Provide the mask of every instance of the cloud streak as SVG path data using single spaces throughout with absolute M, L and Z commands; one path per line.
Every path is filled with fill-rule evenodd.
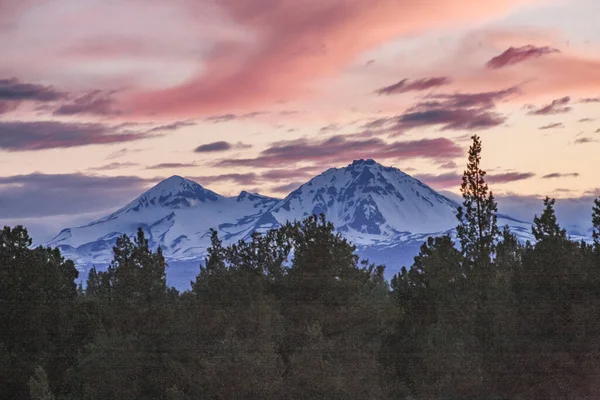
M 210 116 L 204 119 L 206 122 L 219 123 L 225 123 L 238 120 L 245 120 L 254 118 L 259 116 L 269 114 L 266 112 L 250 112 L 252 113 L 238 114 L 232 114 L 234 113 L 225 114 Z
M 578 173 L 566 173 L 554 172 L 556 173 L 552 173 L 542 176 L 542 179 L 547 179 L 566 178 L 570 178 L 579 177 L 580 174 Z
M 94 90 L 58 107 L 53 113 L 54 115 L 59 116 L 87 115 L 104 116 L 117 116 L 123 114 L 113 97 L 115 92 L 106 92 L 99 90 Z
M 567 113 L 571 111 L 572 107 L 568 106 L 571 100 L 572 99 L 568 96 L 562 98 L 554 100 L 551 103 L 536 110 L 535 109 L 528 112 L 529 115 L 551 115 Z
M 222 152 L 231 150 L 236 149 L 247 149 L 252 147 L 251 145 L 240 142 L 234 144 L 224 141 L 217 141 L 219 142 L 214 142 L 202 145 L 196 147 L 194 151 L 198 153 L 207 153 Z
M 15 121 L 0 121 L 0 149 L 15 152 L 36 151 L 41 150 L 87 146 L 130 142 L 148 138 L 147 134 L 143 133 L 127 132 L 122 133 L 106 125 L 85 123 L 65 123 L 53 121 L 39 121 L 35 122 Z
M 403 134 L 405 131 L 421 127 L 439 126 L 442 131 L 448 130 L 463 131 L 475 131 L 489 129 L 501 125 L 506 121 L 506 117 L 495 111 L 496 103 L 520 93 L 516 86 L 505 90 L 475 93 L 431 94 L 427 96 L 420 102 L 409 108 L 402 114 L 396 117 L 382 118 L 369 122 L 364 126 L 365 130 L 362 134 L 366 136 L 384 134 L 395 136 Z
M 546 46 L 542 47 L 537 47 L 533 45 L 528 45 L 516 48 L 512 47 L 509 48 L 501 54 L 489 60 L 486 64 L 486 68 L 495 69 L 504 68 L 516 64 L 524 62 L 528 60 L 538 58 L 542 56 L 561 52 L 557 49 Z
M 67 97 L 66 93 L 58 91 L 54 87 L 31 83 L 26 83 L 21 81 L 16 78 L 0 79 L 0 115 L 16 110 L 22 102 L 44 103 L 58 101 Z
M 440 189 L 446 188 L 459 187 L 462 179 L 462 174 L 451 172 L 437 175 L 433 174 L 419 174 L 412 176 L 415 178 L 433 187 Z M 530 172 L 506 172 L 508 173 L 490 174 L 486 174 L 485 181 L 491 184 L 501 184 L 524 180 L 535 177 L 535 174 Z
M 197 167 L 197 164 L 193 163 L 162 163 L 158 164 L 146 167 L 147 170 L 156 170 L 167 169 L 186 168 Z
M 381 88 L 375 91 L 376 94 L 381 95 L 387 95 L 400 94 L 413 91 L 423 91 L 442 86 L 451 84 L 452 80 L 448 77 L 436 77 L 432 78 L 426 78 L 410 81 L 408 79 L 404 79 L 392 85 Z
M 562 123 L 550 123 L 552 124 L 545 125 L 538 128 L 540 130 L 546 130 L 559 128 L 563 128 L 566 126 Z
M 258 157 L 242 159 L 227 159 L 216 162 L 215 165 L 221 167 L 236 167 L 243 166 L 264 168 L 289 166 L 293 163 L 302 162 L 326 162 L 330 165 L 334 163 L 348 162 L 360 158 L 392 159 L 397 158 L 422 158 L 440 160 L 457 157 L 463 154 L 462 148 L 447 138 L 425 139 L 410 141 L 401 141 L 388 143 L 378 138 L 365 139 L 348 137 L 338 135 L 321 141 L 310 141 L 306 139 L 300 139 L 273 143 L 270 147 L 262 151 Z
M 574 144 L 586 144 L 593 143 L 597 142 L 597 140 L 593 138 L 589 137 L 582 137 L 575 140 Z
M 59 100 L 65 98 L 66 94 L 58 91 L 51 86 L 45 86 L 37 84 L 25 83 L 15 78 L 9 79 L 0 79 L 0 101 L 31 101 L 46 102 Z

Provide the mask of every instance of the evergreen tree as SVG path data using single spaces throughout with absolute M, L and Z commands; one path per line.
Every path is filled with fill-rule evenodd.
M 514 368 L 527 374 L 527 383 L 532 389 L 529 395 L 533 398 L 570 398 L 570 391 L 577 392 L 578 382 L 581 378 L 568 367 L 578 362 L 578 337 L 586 324 L 574 324 L 578 310 L 585 298 L 586 272 L 584 255 L 585 251 L 579 244 L 569 240 L 565 230 L 558 224 L 554 208 L 555 200 L 546 197 L 542 216 L 535 216 L 532 231 L 536 240 L 535 245 L 528 245 L 523 249 L 522 267 L 516 273 L 514 290 L 518 305 L 518 325 Z
M 592 219 L 593 231 L 592 236 L 593 234 L 594 241 L 596 248 L 600 250 L 600 197 L 595 199 L 593 208 Z
M 201 274 L 204 273 L 205 275 L 222 273 L 225 269 L 225 258 L 224 249 L 221 241 L 216 230 L 211 229 L 211 246 L 207 249 L 208 255 L 206 262 L 204 267 L 201 266 Z
M 472 328 L 472 333 L 476 338 L 481 354 L 490 355 L 494 344 L 494 300 L 493 295 L 496 283 L 496 272 L 492 261 L 495 255 L 500 232 L 497 223 L 497 205 L 493 195 L 485 181 L 486 172 L 481 168 L 481 153 L 482 147 L 480 138 L 474 134 L 469 151 L 467 168 L 464 172 L 462 181 L 461 190 L 463 198 L 463 204 L 458 210 L 457 216 L 459 223 L 457 227 L 457 236 L 460 241 L 463 258 L 463 267 L 468 278 L 466 288 L 469 299 L 467 310 L 471 313 L 468 326 Z M 489 379 L 480 373 L 480 381 Z M 490 360 L 483 360 L 483 365 L 487 364 Z
M 503 229 L 501 238 L 496 248 L 495 266 L 498 270 L 499 275 L 508 276 L 513 268 L 520 262 L 521 250 L 521 245 L 515 235 L 510 230 L 506 225 Z
M 547 239 L 566 239 L 566 229 L 561 229 L 558 224 L 554 208 L 555 204 L 555 200 L 548 197 L 546 197 L 543 203 L 545 207 L 542 215 L 538 217 L 537 214 L 534 218 L 534 224 L 532 228 L 532 233 L 537 241 L 541 241 Z
M 460 241 L 462 252 L 466 261 L 475 267 L 484 268 L 489 265 L 490 259 L 495 250 L 496 240 L 500 234 L 497 224 L 497 205 L 493 195 L 485 181 L 486 172 L 481 169 L 481 142 L 479 137 L 475 135 L 472 138 L 472 144 L 469 150 L 467 169 L 464 171 L 461 188 L 463 199 L 463 206 L 458 208 L 457 216 L 459 223 L 457 227 L 457 235 Z
M 140 227 L 133 242 L 128 236 L 124 235 L 118 238 L 114 249 L 114 257 L 108 272 L 110 279 L 110 284 L 113 294 L 119 301 L 132 302 L 147 302 L 163 298 L 166 292 L 166 280 L 165 269 L 166 265 L 160 246 L 155 253 L 150 250 L 148 240 Z
M 0 328 L 0 345 L 8 366 L 0 369 L 0 373 L 9 375 L 0 376 L 0 398 L 26 398 L 29 391 L 27 385 L 29 379 L 34 373 L 35 365 L 53 365 L 47 380 L 53 391 L 60 383 L 60 377 L 72 362 L 79 345 L 73 332 L 73 316 L 77 290 L 75 283 L 78 273 L 73 263 L 63 258 L 59 250 L 41 247 L 31 248 L 32 240 L 24 227 L 18 226 L 14 228 L 6 227 L 0 231 Z
M 464 273 L 461 253 L 455 248 L 450 236 L 430 237 L 422 246 L 410 270 L 404 269 L 392 279 L 392 288 L 402 315 L 396 332 L 389 337 L 387 344 L 394 351 L 385 356 L 391 362 L 398 376 L 406 386 L 425 398 L 439 398 L 446 396 L 472 395 L 477 393 L 482 383 L 480 378 L 481 358 L 477 353 L 476 340 L 473 334 L 472 321 L 473 308 L 467 288 L 469 276 Z

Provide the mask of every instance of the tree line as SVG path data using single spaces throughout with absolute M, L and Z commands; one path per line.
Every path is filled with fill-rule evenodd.
M 135 238 L 118 237 L 112 263 L 106 271 L 91 270 L 84 289 L 75 284 L 78 273 L 72 261 L 63 259 L 58 249 L 31 246 L 32 241 L 24 227 L 5 227 L 0 234 L 0 398 L 44 400 L 97 399 L 582 399 L 594 398 L 600 388 L 600 198 L 592 209 L 593 243 L 573 242 L 557 222 L 553 199 L 545 198 L 543 214 L 535 217 L 531 230 L 536 242 L 520 243 L 508 228 L 497 226 L 497 204 L 486 183 L 481 164 L 481 141 L 474 135 L 461 188 L 464 204 L 458 209 L 456 236 L 429 237 L 409 268 L 404 268 L 388 283 L 383 276 L 384 268 L 358 259 L 354 246 L 344 239 L 323 216 L 312 216 L 226 247 L 213 230 L 207 258 L 189 290 L 181 293 L 165 284 L 166 263 L 160 248 L 153 252 L 141 228 Z

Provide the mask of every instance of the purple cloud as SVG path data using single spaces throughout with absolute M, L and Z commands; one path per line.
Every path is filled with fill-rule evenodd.
M 565 127 L 563 123 L 550 123 L 552 124 L 545 125 L 538 128 L 540 130 L 545 130 L 559 128 L 563 128 Z
M 199 153 L 210 152 L 221 152 L 230 150 L 235 149 L 245 149 L 253 147 L 251 145 L 240 142 L 234 144 L 224 141 L 217 141 L 219 142 L 214 142 L 198 146 L 194 151 Z
M 310 141 L 306 139 L 300 139 L 273 143 L 270 147 L 262 151 L 258 157 L 246 159 L 226 159 L 216 162 L 215 166 L 230 167 L 247 166 L 265 168 L 269 167 L 288 166 L 292 163 L 307 161 L 318 162 L 337 163 L 348 162 L 361 157 L 382 159 L 403 158 L 425 158 L 437 160 L 445 160 L 463 155 L 463 149 L 447 138 L 426 139 L 388 143 L 379 138 L 373 138 L 367 139 L 337 135 L 324 140 Z
M 578 101 L 581 103 L 600 103 L 600 97 L 595 97 L 597 98 L 585 98 Z
M 232 113 L 219 115 L 209 116 L 203 120 L 207 122 L 218 123 L 225 123 L 237 120 L 245 120 L 255 118 L 255 117 L 268 114 L 268 112 L 261 111 L 257 112 L 253 112 L 244 114 L 234 114 Z
M 407 109 L 405 113 L 395 117 L 381 118 L 371 121 L 363 127 L 367 130 L 362 135 L 369 136 L 387 134 L 394 136 L 400 135 L 407 130 L 430 126 L 440 126 L 440 130 L 461 130 L 474 131 L 488 129 L 501 125 L 506 121 L 506 117 L 495 111 L 496 103 L 520 92 L 517 86 L 500 91 L 473 93 L 434 94 L 426 95 L 424 100 Z
M 0 101 L 13 101 L 17 102 L 24 101 L 33 101 L 44 102 L 60 100 L 66 97 L 66 93 L 60 92 L 56 90 L 51 86 L 45 86 L 37 84 L 28 83 L 24 83 L 15 78 L 9 79 L 0 79 Z
M 574 143 L 577 144 L 585 144 L 597 142 L 597 140 L 593 138 L 589 137 L 584 137 L 576 139 Z
M 113 128 L 102 124 L 76 123 L 64 123 L 53 121 L 38 121 L 34 122 L 12 121 L 0 121 L 0 148 L 9 151 L 33 151 L 49 149 L 66 148 L 93 145 L 120 143 L 135 141 L 148 138 L 148 134 L 133 132 L 119 132 Z
M 491 59 L 486 63 L 486 67 L 492 69 L 497 69 L 502 68 L 529 60 L 530 59 L 542 57 L 540 56 L 561 52 L 557 49 L 549 47 L 538 47 L 531 45 L 526 45 L 518 48 L 510 47 L 501 54 Z
M 552 173 L 542 176 L 542 179 L 549 179 L 562 178 L 577 177 L 581 174 L 577 173 L 563 173 L 555 172 L 557 173 Z
M 566 113 L 570 112 L 572 109 L 572 107 L 566 105 L 570 104 L 571 98 L 568 96 L 562 98 L 554 100 L 551 103 L 536 110 L 534 109 L 528 112 L 529 115 L 552 115 Z
M 106 158 L 106 160 L 110 160 L 123 157 L 131 153 L 135 153 L 143 151 L 142 149 L 131 149 L 123 148 L 109 154 Z
M 499 114 L 485 110 L 477 109 L 444 109 L 438 108 L 436 109 L 424 109 L 420 111 L 405 114 L 400 117 L 398 125 L 404 129 L 411 129 L 424 126 L 442 125 L 441 130 L 468 130 L 472 131 L 492 128 L 501 125 L 505 122 L 506 118 Z
M 99 90 L 95 90 L 75 99 L 68 103 L 62 105 L 55 110 L 53 114 L 58 116 L 63 115 L 63 116 L 78 115 L 86 115 L 113 116 L 119 115 L 123 113 L 118 107 L 113 97 L 114 92 L 106 92 Z
M 195 122 L 191 121 L 177 121 L 170 124 L 154 127 L 149 130 L 148 133 L 154 132 L 173 131 L 178 130 L 185 127 L 195 126 L 196 124 Z
M 535 174 L 530 172 L 521 173 L 517 172 L 507 172 L 509 173 L 491 174 L 486 176 L 486 181 L 490 183 L 505 183 L 529 179 L 535 176 Z
M 459 187 L 462 179 L 462 174 L 451 172 L 437 175 L 433 174 L 421 174 L 413 175 L 413 177 L 433 187 L 440 188 L 444 188 Z M 529 179 L 535 176 L 535 174 L 530 172 L 523 173 L 515 172 L 507 172 L 509 173 L 490 174 L 486 174 L 485 179 L 487 183 L 493 184 L 497 183 L 500 184 Z
M 376 94 L 381 95 L 388 95 L 399 94 L 414 91 L 422 91 L 437 87 L 451 84 L 452 80 L 447 77 L 435 77 L 431 78 L 425 78 L 411 81 L 407 79 L 404 79 L 392 85 L 380 88 L 375 91 Z

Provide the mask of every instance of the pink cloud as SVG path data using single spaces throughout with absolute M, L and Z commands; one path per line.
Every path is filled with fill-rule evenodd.
M 308 82 L 336 75 L 346 65 L 364 52 L 394 38 L 432 28 L 446 27 L 506 13 L 516 6 L 536 2 L 535 0 L 448 0 L 441 2 L 413 0 L 321 0 L 258 0 L 254 1 L 224 0 L 219 4 L 235 23 L 245 29 L 253 40 L 249 43 L 219 42 L 204 61 L 203 72 L 193 79 L 177 87 L 134 95 L 128 102 L 140 114 L 193 115 L 256 109 L 262 106 L 303 96 L 309 93 Z M 204 3 L 189 0 L 190 11 L 202 16 Z

